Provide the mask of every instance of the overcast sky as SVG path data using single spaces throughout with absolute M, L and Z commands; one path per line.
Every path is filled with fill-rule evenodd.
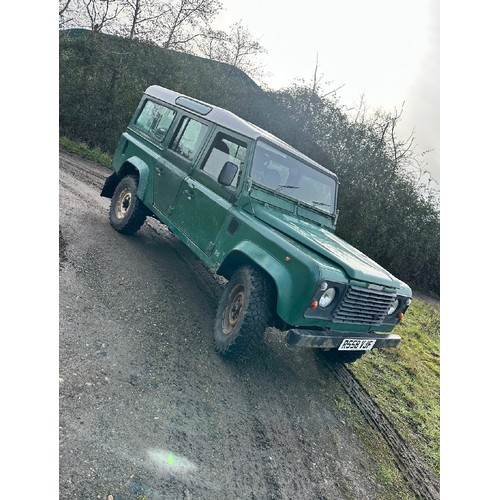
M 262 59 L 267 73 L 263 80 L 269 87 L 277 89 L 288 85 L 298 78 L 311 82 L 318 55 L 319 71 L 324 83 L 331 82 L 330 90 L 344 85 L 338 92 L 341 104 L 355 107 L 363 94 L 366 104 L 372 109 L 383 108 L 391 111 L 405 106 L 399 134 L 405 139 L 414 128 L 418 152 L 434 150 L 424 156 L 433 177 L 439 182 L 439 0 L 312 0 L 299 2 L 295 0 L 222 0 L 226 10 L 217 18 L 216 27 L 227 30 L 233 22 L 241 21 L 269 52 Z

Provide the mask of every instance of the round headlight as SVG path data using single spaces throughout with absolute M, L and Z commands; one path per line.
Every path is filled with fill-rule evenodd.
M 387 314 L 388 315 L 390 316 L 391 315 L 395 312 L 399 305 L 399 300 L 397 299 L 395 299 L 390 306 L 388 311 Z
M 328 288 L 321 296 L 319 300 L 319 306 L 323 308 L 328 307 L 333 301 L 335 297 L 336 293 L 336 292 L 335 288 Z

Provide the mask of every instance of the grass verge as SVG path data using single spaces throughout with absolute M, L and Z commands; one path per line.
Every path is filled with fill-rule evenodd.
M 390 420 L 403 439 L 417 452 L 435 473 L 439 476 L 440 375 L 439 332 L 440 318 L 439 307 L 415 298 L 404 318 L 395 331 L 403 338 L 397 349 L 376 349 L 348 367 Z
M 111 168 L 112 157 L 107 153 L 103 152 L 100 148 L 96 147 L 91 148 L 87 145 L 83 143 L 74 141 L 68 138 L 69 137 L 61 136 L 59 142 L 60 147 L 67 151 L 78 155 L 86 159 L 93 161 L 102 165 L 108 168 Z

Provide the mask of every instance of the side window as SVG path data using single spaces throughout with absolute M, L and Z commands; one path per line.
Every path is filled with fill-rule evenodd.
M 241 173 L 241 166 L 246 156 L 247 148 L 246 144 L 236 139 L 218 132 L 202 166 L 202 170 L 215 179 L 217 179 L 225 163 L 229 161 L 238 166 L 238 175 L 236 175 L 231 185 L 232 187 L 236 187 Z
M 140 114 L 136 120 L 135 125 L 140 129 L 160 142 L 165 138 L 169 128 L 173 121 L 175 116 L 175 111 L 151 101 L 146 101 L 146 102 Z
M 204 124 L 188 117 L 183 117 L 176 134 L 170 146 L 172 150 L 191 161 L 193 160 L 201 145 L 206 134 L 208 127 Z

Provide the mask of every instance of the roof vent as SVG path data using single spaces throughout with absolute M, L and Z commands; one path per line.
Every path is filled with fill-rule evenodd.
M 212 107 L 202 103 L 186 97 L 181 96 L 176 98 L 175 102 L 180 106 L 201 115 L 207 115 L 213 109 Z

